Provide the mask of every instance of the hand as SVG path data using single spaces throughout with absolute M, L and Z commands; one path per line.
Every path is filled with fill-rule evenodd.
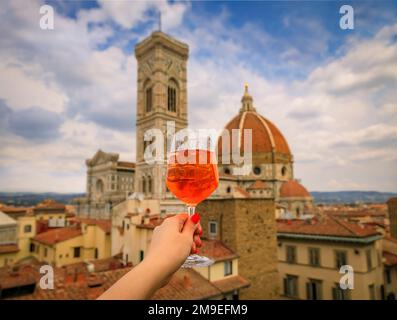
M 164 279 L 168 279 L 171 275 L 179 269 L 190 253 L 197 253 L 198 248 L 202 245 L 200 237 L 202 229 L 199 223 L 199 215 L 197 214 L 189 218 L 188 214 L 184 213 L 165 219 L 161 225 L 155 228 L 147 256 L 145 259 L 157 265 L 161 270 L 164 276 Z

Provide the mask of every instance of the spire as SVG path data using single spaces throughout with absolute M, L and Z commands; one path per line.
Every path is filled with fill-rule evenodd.
M 161 12 L 159 9 L 158 16 L 158 31 L 162 31 L 161 28 L 162 27 L 161 24 Z
M 248 89 L 248 85 L 246 82 L 245 87 L 244 94 L 241 100 L 242 104 L 240 110 L 240 112 L 251 111 L 256 112 L 256 110 L 253 106 L 253 99 L 251 95 L 249 94 Z

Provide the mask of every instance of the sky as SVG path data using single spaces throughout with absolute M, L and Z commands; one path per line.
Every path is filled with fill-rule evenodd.
M 189 127 L 221 129 L 238 112 L 245 83 L 248 83 L 257 111 L 277 125 L 286 138 L 294 155 L 294 174 L 311 191 L 362 190 L 397 191 L 397 3 L 392 1 L 293 1 L 203 1 L 184 2 L 168 1 L 0 1 L 0 191 L 69 192 L 84 192 L 86 176 L 85 159 L 92 157 L 98 149 L 118 153 L 123 161 L 135 161 L 136 63 L 133 46 L 158 28 L 158 11 L 162 16 L 162 30 L 189 45 L 188 80 Z M 50 4 L 55 9 L 54 30 L 40 30 L 40 6 Z M 343 30 L 339 27 L 340 7 L 348 3 L 354 8 L 354 30 Z

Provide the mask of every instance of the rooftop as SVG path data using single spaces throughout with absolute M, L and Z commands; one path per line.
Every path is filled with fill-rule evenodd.
M 260 190 L 267 189 L 267 187 L 266 183 L 260 180 L 256 180 L 255 182 L 250 185 L 247 189 L 248 190 Z
M 57 243 L 65 241 L 76 237 L 82 235 L 81 228 L 76 228 L 67 227 L 63 228 L 58 228 L 47 231 L 39 234 L 32 238 L 32 240 L 48 245 L 53 245 Z
M 0 212 L 0 226 L 16 226 L 17 224 L 16 220 L 13 219 L 8 215 L 1 211 Z
M 110 234 L 111 230 L 111 220 L 103 219 L 99 219 L 81 218 L 76 218 L 76 220 L 88 225 L 95 225 L 99 227 L 101 229 L 107 234 Z
M 321 219 L 301 220 L 277 220 L 277 228 L 278 236 L 299 235 L 342 238 L 349 238 L 353 239 L 364 238 L 375 236 L 379 236 L 379 234 L 373 226 L 366 226 L 346 221 L 330 216 L 326 216 Z
M 199 254 L 206 256 L 216 261 L 230 260 L 231 259 L 238 258 L 238 256 L 234 251 L 229 248 L 222 242 L 218 240 L 210 240 L 202 239 L 202 246 L 199 250 Z

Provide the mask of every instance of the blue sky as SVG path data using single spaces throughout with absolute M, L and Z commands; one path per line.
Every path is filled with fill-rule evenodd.
M 397 89 L 397 3 L 392 1 L 358 1 L 350 2 L 328 1 L 203 1 L 183 2 L 147 1 L 45 1 L 55 8 L 55 30 L 45 31 L 38 28 L 39 10 L 44 1 L 2 1 L 0 8 L 0 113 L 0 191 L 45 191 L 78 192 L 85 189 L 85 159 L 91 157 L 98 148 L 119 153 L 124 160 L 135 160 L 135 99 L 136 63 L 133 53 L 134 45 L 157 28 L 157 12 L 161 10 L 163 31 L 189 44 L 190 54 L 188 67 L 189 123 L 192 127 L 209 127 L 219 129 L 238 112 L 244 82 L 248 82 L 257 110 L 276 124 L 285 135 L 295 156 L 295 173 L 310 190 L 368 190 L 397 191 Z M 339 29 L 339 7 L 344 4 L 352 4 L 355 14 L 355 30 Z M 215 119 L 210 116 L 215 108 L 220 116 Z

